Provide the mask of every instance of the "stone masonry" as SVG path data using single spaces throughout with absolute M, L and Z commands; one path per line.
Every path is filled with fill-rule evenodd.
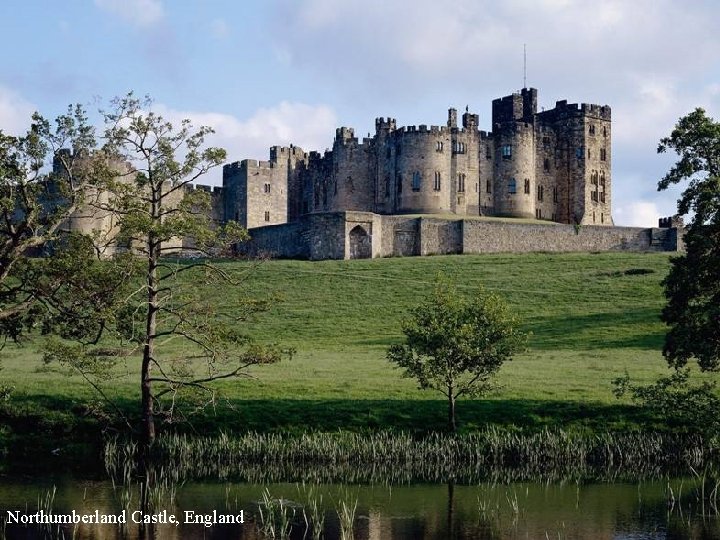
M 447 126 L 398 126 L 394 118 L 376 118 L 374 136 L 359 140 L 351 127 L 337 128 L 332 150 L 305 153 L 300 147 L 271 147 L 270 161 L 245 160 L 226 165 L 223 172 L 223 216 L 249 228 L 287 223 L 318 212 L 362 211 L 386 215 L 415 213 L 534 218 L 568 224 L 611 226 L 611 112 L 609 106 L 569 104 L 559 100 L 553 109 L 537 113 L 537 89 L 527 88 L 518 93 L 494 100 L 492 104 L 492 132 L 479 131 L 479 115 L 465 111 L 458 127 L 456 109 L 449 109 Z

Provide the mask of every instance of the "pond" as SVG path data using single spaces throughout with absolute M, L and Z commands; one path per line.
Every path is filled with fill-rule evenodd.
M 422 539 L 579 538 L 595 539 L 720 538 L 720 522 L 710 494 L 697 478 L 677 478 L 628 483 L 572 481 L 557 483 L 511 483 L 376 485 L 291 483 L 254 484 L 189 482 L 157 493 L 152 517 L 161 523 L 141 524 L 142 514 L 138 510 L 139 489 L 116 486 L 111 482 L 64 477 L 40 481 L 5 478 L 0 486 L 0 538 L 211 538 L 218 539 L 309 538 L 381 540 Z M 40 511 L 58 517 L 126 520 L 124 524 L 71 523 L 59 525 L 21 523 Z

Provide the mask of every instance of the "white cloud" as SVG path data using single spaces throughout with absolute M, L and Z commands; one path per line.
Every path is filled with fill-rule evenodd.
M 631 201 L 627 203 L 615 208 L 613 213 L 615 225 L 633 226 L 640 227 L 657 227 L 658 223 L 658 219 L 664 215 L 660 210 L 655 202 L 645 201 Z
M 232 115 L 214 112 L 182 111 L 159 105 L 155 106 L 154 110 L 177 126 L 182 119 L 188 118 L 197 126 L 205 125 L 213 128 L 216 132 L 207 139 L 210 145 L 222 147 L 228 151 L 228 162 L 241 160 L 246 158 L 264 160 L 269 159 L 269 147 L 276 145 L 286 146 L 293 144 L 307 150 L 322 150 L 331 145 L 337 121 L 334 111 L 326 105 L 314 105 L 284 101 L 273 107 L 259 109 L 247 119 L 239 119 Z M 215 173 L 202 182 L 220 183 L 219 173 Z
M 119 17 L 136 26 L 143 27 L 150 26 L 162 19 L 164 15 L 164 10 L 161 0 L 94 0 L 97 6 Z
M 30 126 L 32 112 L 36 111 L 36 107 L 17 93 L 6 87 L 0 85 L 0 130 L 7 134 L 18 135 L 24 134 Z

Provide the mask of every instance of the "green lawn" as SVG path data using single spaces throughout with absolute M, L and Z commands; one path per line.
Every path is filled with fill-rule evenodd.
M 634 379 L 649 381 L 667 370 L 661 355 L 664 327 L 658 317 L 663 304 L 661 282 L 669 267 L 668 254 L 533 254 L 396 258 L 361 261 L 269 261 L 256 268 L 240 288 L 208 289 L 207 294 L 222 306 L 234 294 L 279 294 L 283 299 L 247 328 L 257 339 L 295 347 L 299 353 L 292 361 L 253 369 L 254 379 L 231 380 L 220 385 L 224 400 L 206 416 L 195 422 L 194 429 L 286 430 L 396 427 L 419 430 L 442 428 L 445 422 L 445 405 L 435 393 L 421 391 L 385 360 L 385 348 L 400 339 L 400 319 L 429 291 L 436 275 L 443 272 L 468 292 L 481 285 L 504 296 L 532 333 L 529 350 L 501 368 L 499 379 L 503 389 L 485 399 L 461 402 L 458 407 L 459 422 L 466 430 L 490 422 L 534 427 L 550 424 L 622 427 L 638 421 L 638 412 L 613 397 L 611 380 L 627 370 Z M 15 402 L 57 407 L 79 404 L 93 395 L 90 388 L 80 379 L 40 370 L 39 356 L 31 348 L 18 349 L 9 345 L 2 353 L 3 379 L 16 387 Z M 137 361 L 131 357 L 109 386 L 108 392 L 129 408 L 137 396 Z M 247 263 L 221 262 L 226 270 L 241 270 Z M 175 341 L 165 347 L 168 354 L 183 355 Z

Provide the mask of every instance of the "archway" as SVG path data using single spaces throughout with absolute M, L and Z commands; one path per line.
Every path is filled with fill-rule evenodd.
M 349 232 L 349 241 L 350 251 L 349 258 L 353 259 L 372 258 L 372 246 L 371 237 L 362 226 L 358 225 Z

